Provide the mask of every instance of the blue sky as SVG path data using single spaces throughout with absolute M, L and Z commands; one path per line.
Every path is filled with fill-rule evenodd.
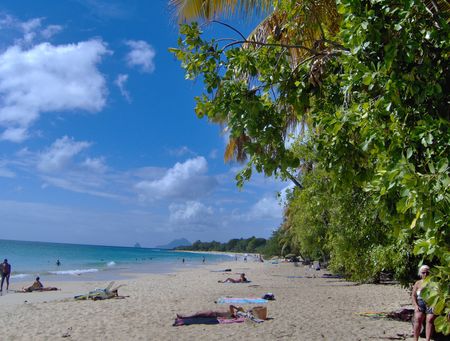
M 276 194 L 289 184 L 257 175 L 240 191 L 236 188 L 234 177 L 240 166 L 236 164 L 224 164 L 223 155 L 226 139 L 221 133 L 221 127 L 195 117 L 193 97 L 201 93 L 202 83 L 186 81 L 179 63 L 168 51 L 168 47 L 176 47 L 178 29 L 165 1 L 108 1 L 104 0 L 26 1 L 8 1 L 0 3 L 0 239 L 11 239 L 129 246 L 137 242 L 148 247 L 166 243 L 176 238 L 226 241 L 232 238 L 256 236 L 267 238 L 281 222 L 282 212 Z M 208 28 L 210 35 L 224 34 L 217 26 Z M 241 27 L 245 34 L 250 28 Z

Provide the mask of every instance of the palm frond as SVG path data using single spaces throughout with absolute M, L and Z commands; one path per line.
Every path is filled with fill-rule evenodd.
M 245 144 L 246 143 L 250 141 L 249 137 L 243 133 L 238 137 L 236 138 L 231 136 L 230 135 L 229 140 L 225 150 L 224 156 L 224 160 L 227 162 L 233 160 L 233 159 L 239 162 L 243 162 L 247 159 L 247 155 L 244 148 Z
M 219 16 L 224 17 L 229 17 L 243 15 L 248 16 L 253 14 L 257 15 L 269 12 L 273 7 L 274 0 L 170 0 L 169 5 L 173 10 L 175 15 L 180 22 L 196 20 L 197 19 L 211 20 Z
M 261 22 L 249 36 L 248 40 L 267 42 L 270 40 L 285 45 L 301 45 L 318 51 L 326 38 L 335 36 L 339 29 L 340 19 L 335 0 L 306 0 L 297 2 L 294 8 L 288 9 L 282 8 L 278 8 Z M 293 68 L 307 56 L 311 55 L 307 49 L 302 49 L 298 48 L 289 50 Z

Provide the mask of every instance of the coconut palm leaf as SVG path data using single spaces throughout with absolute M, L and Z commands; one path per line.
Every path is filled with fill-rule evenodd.
M 336 36 L 339 29 L 340 19 L 335 0 L 303 0 L 295 3 L 293 7 L 280 6 L 264 20 L 260 23 L 250 35 L 248 40 L 263 42 L 276 42 L 287 46 L 300 45 L 306 48 L 290 48 L 286 51 L 290 56 L 292 63 L 292 68 L 294 68 L 313 52 L 317 52 L 323 49 L 325 40 Z
M 180 22 L 201 19 L 211 20 L 219 16 L 225 17 L 229 17 L 237 15 L 246 15 L 266 13 L 270 11 L 273 7 L 274 0 L 170 0 L 169 5 L 174 11 Z

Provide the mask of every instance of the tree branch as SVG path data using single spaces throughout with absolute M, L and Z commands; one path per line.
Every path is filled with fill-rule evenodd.
M 286 170 L 284 170 L 285 175 L 298 187 L 301 189 L 303 189 L 303 185 L 291 174 Z
M 238 34 L 242 37 L 242 39 L 246 40 L 246 37 L 239 31 L 235 28 L 228 24 L 224 23 L 220 21 L 214 20 L 211 21 L 211 22 L 220 24 L 229 28 Z
M 234 45 L 241 44 L 250 44 L 264 46 L 279 47 L 283 47 L 287 49 L 303 49 L 313 54 L 320 54 L 317 50 L 309 48 L 305 46 L 301 45 L 290 45 L 274 43 L 267 43 L 247 40 L 245 39 L 246 40 L 232 42 L 226 45 L 222 48 L 222 51 Z

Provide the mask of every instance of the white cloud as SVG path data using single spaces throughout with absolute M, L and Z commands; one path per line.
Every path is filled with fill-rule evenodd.
M 131 101 L 130 96 L 128 92 L 125 87 L 126 83 L 128 79 L 128 75 L 126 74 L 119 74 L 114 82 L 115 84 L 119 89 L 123 97 L 129 102 Z
M 0 177 L 13 178 L 17 175 L 16 174 L 10 170 L 5 167 L 3 167 L 0 163 Z
M 176 224 L 182 225 L 199 226 L 210 226 L 212 223 L 212 219 L 214 211 L 211 207 L 208 207 L 201 203 L 196 201 L 188 201 L 182 204 L 171 204 L 169 207 L 170 215 L 169 219 L 171 223 Z
M 25 43 L 31 43 L 34 39 L 36 35 L 36 31 L 41 25 L 41 18 L 35 18 L 25 22 L 21 23 L 20 25 L 23 31 L 24 36 L 23 39 Z
M 48 26 L 40 32 L 41 36 L 45 39 L 49 39 L 62 30 L 62 26 L 58 25 L 50 25 Z
M 141 181 L 136 186 L 137 190 L 141 193 L 142 198 L 150 200 L 168 198 L 191 199 L 202 197 L 209 193 L 217 184 L 217 180 L 213 177 L 205 175 L 207 171 L 207 160 L 203 157 L 198 157 L 187 160 L 185 163 L 176 163 L 173 168 L 170 168 L 161 179 L 150 181 Z
M 17 128 L 6 128 L 0 135 L 0 140 L 5 140 L 18 143 L 28 138 L 28 133 L 26 129 L 21 127 Z
M 282 208 L 279 203 L 277 199 L 273 197 L 264 197 L 252 206 L 249 213 L 249 219 L 264 219 L 269 218 L 280 219 L 282 216 Z
M 98 173 L 104 173 L 107 169 L 104 158 L 86 158 L 82 165 L 90 170 L 91 170 Z
M 241 213 L 239 209 L 235 208 L 232 212 L 232 216 L 234 220 L 241 221 L 269 220 L 273 219 L 278 220 L 282 218 L 283 208 L 275 196 L 265 196 L 252 205 L 249 210 L 245 213 Z
M 62 26 L 53 24 L 47 26 L 43 25 L 44 18 L 33 18 L 27 21 L 23 22 L 12 16 L 2 14 L 0 20 L 0 28 L 3 30 L 9 30 L 8 36 L 12 37 L 16 36 L 20 36 L 20 38 L 16 38 L 15 43 L 24 46 L 29 45 L 39 40 L 45 39 L 47 40 L 51 38 L 62 30 Z
M 48 43 L 43 43 L 26 50 L 18 46 L 9 47 L 4 53 L 0 54 L 0 126 L 5 129 L 1 135 L 1 139 L 19 142 L 27 138 L 27 130 L 39 117 L 41 113 L 46 112 L 63 111 L 79 109 L 94 112 L 101 110 L 105 106 L 107 92 L 103 75 L 97 70 L 96 65 L 108 51 L 105 44 L 97 39 L 73 44 L 55 46 Z
M 43 189 L 47 188 L 50 185 L 73 192 L 86 194 L 94 196 L 106 198 L 111 199 L 124 199 L 119 195 L 97 188 L 102 186 L 102 181 L 97 178 L 91 178 L 85 174 L 79 173 L 81 174 L 71 174 L 70 176 L 62 177 L 56 177 L 42 176 L 42 178 L 45 182 L 42 186 Z
M 210 151 L 209 156 L 210 159 L 216 159 L 218 155 L 218 150 L 216 149 L 214 149 Z
M 169 150 L 169 154 L 172 155 L 180 157 L 180 156 L 189 155 L 195 155 L 197 154 L 186 146 L 183 146 L 178 148 Z
M 40 155 L 40 159 L 37 166 L 39 170 L 46 172 L 53 172 L 58 171 L 64 168 L 72 159 L 76 155 L 84 149 L 89 147 L 90 143 L 85 141 L 77 142 L 70 138 L 65 135 L 63 138 L 56 140 L 48 150 Z
M 132 49 L 126 56 L 127 64 L 132 67 L 136 66 L 140 67 L 141 71 L 150 73 L 154 71 L 155 67 L 154 60 L 155 54 L 156 54 L 154 49 L 151 45 L 146 42 L 141 40 L 135 41 L 130 40 L 125 43 Z

